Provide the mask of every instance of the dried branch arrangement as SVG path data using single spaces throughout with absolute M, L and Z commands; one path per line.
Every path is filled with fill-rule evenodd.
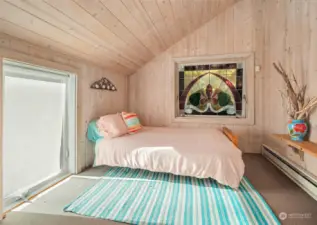
M 304 119 L 308 118 L 311 113 L 317 106 L 317 97 L 311 97 L 313 98 L 306 97 L 306 93 L 307 85 L 300 86 L 294 74 L 290 75 L 285 71 L 281 63 L 273 63 L 273 66 L 282 77 L 286 85 L 286 91 L 281 91 L 281 95 L 284 102 L 288 114 L 291 119 L 297 120 Z

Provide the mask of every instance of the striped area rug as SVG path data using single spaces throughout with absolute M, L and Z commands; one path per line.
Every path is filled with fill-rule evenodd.
M 186 177 L 163 173 L 156 173 L 142 170 L 123 168 L 111 168 L 99 182 L 92 187 L 88 189 L 74 201 L 65 207 L 64 211 L 97 218 L 105 219 L 132 224 L 155 224 L 164 225 L 170 224 L 181 225 L 186 224 L 190 225 L 229 224 L 272 225 L 276 224 L 280 224 L 270 208 L 264 200 L 252 186 L 246 178 L 243 179 L 238 190 L 234 190 L 226 186 L 221 185 L 211 179 L 199 179 L 190 177 Z

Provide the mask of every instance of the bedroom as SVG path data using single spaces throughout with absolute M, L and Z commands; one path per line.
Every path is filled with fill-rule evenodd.
M 304 104 L 310 98 L 313 102 L 317 93 L 315 89 L 317 66 L 315 62 L 317 55 L 317 2 L 312 0 L 95 0 L 0 0 L 0 63 L 1 113 L 0 120 L 1 178 L 0 193 L 4 224 L 65 224 L 118 224 L 122 223 L 146 224 L 316 224 L 317 218 L 317 111 L 312 109 L 305 118 L 309 128 L 304 142 L 290 140 L 288 125 L 290 118 L 300 118 L 291 113 L 289 97 L 280 67 L 274 68 L 273 63 L 280 64 L 290 78 L 291 84 L 295 87 L 293 73 L 300 86 L 295 91 L 300 94 L 306 84 Z M 134 112 L 142 125 L 142 129 L 132 134 L 113 125 L 115 120 L 128 127 L 137 121 Z M 109 189 L 111 198 L 100 196 L 92 190 L 114 184 L 118 187 Z M 28 185 L 15 187 L 24 191 L 8 196 L 6 190 L 25 181 Z M 295 133 L 305 133 L 307 126 L 303 123 L 296 126 Z M 150 196 L 146 195 L 153 186 L 162 194 Z M 120 137 L 108 138 L 110 128 Z M 132 207 L 146 197 L 143 207 Z M 178 194 L 168 191 L 174 188 L 181 190 Z M 95 206 L 103 212 L 91 212 Z M 97 200 L 91 203 L 85 196 Z M 119 169 L 123 167 L 141 170 Z M 117 209 L 120 216 L 113 215 Z

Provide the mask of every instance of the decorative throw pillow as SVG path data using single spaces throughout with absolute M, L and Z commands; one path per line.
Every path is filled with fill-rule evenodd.
M 128 133 L 133 134 L 142 129 L 142 125 L 140 123 L 139 119 L 135 113 L 132 113 L 122 112 L 122 117 L 128 129 Z
M 102 135 L 107 138 L 107 137 L 112 138 L 121 136 L 128 133 L 128 130 L 120 114 L 111 114 L 99 118 L 96 123 L 97 126 Z

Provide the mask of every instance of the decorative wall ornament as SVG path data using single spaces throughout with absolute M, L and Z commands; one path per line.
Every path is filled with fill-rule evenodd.
M 95 82 L 89 86 L 93 89 L 104 90 L 114 91 L 117 91 L 117 89 L 113 83 L 109 80 L 107 78 L 103 77 L 103 78 Z

